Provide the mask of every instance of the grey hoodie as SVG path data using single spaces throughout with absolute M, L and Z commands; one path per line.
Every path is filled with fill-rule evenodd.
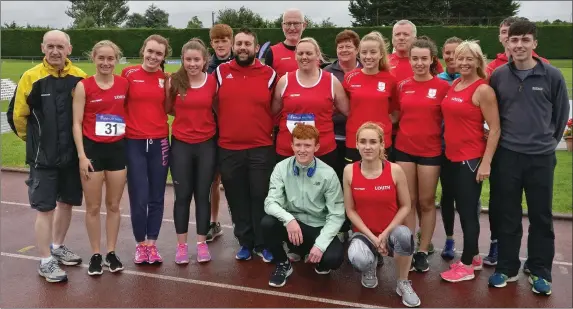
M 536 155 L 552 154 L 562 137 L 569 114 L 569 100 L 565 80 L 561 72 L 550 64 L 544 63 L 537 57 L 533 58 L 538 62 L 529 75 L 522 80 L 512 60 L 495 70 L 491 76 L 490 83 L 496 94 L 499 106 L 501 131 L 500 146 L 509 150 L 525 154 Z

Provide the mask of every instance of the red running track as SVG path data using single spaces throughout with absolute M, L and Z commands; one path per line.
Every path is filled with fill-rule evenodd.
M 71 226 L 65 244 L 84 258 L 84 266 L 67 267 L 69 282 L 50 284 L 37 275 L 38 260 L 33 231 L 35 212 L 28 206 L 27 189 L 24 183 L 27 174 L 3 172 L 1 190 L 2 215 L 0 229 L 1 270 L 0 291 L 0 307 L 370 307 L 404 307 L 395 292 L 396 278 L 392 259 L 385 258 L 385 265 L 377 271 L 380 283 L 376 289 L 362 288 L 359 275 L 347 262 L 338 270 L 326 276 L 317 275 L 310 266 L 303 263 L 294 264 L 295 271 L 283 289 L 270 288 L 267 283 L 274 266 L 256 257 L 250 261 L 240 262 L 233 258 L 238 246 L 233 236 L 223 191 L 220 214 L 225 234 L 209 245 L 213 260 L 202 266 L 193 260 L 196 256 L 194 246 L 190 245 L 191 263 L 185 266 L 175 265 L 174 260 L 176 240 L 172 217 L 173 193 L 169 186 L 166 195 L 166 209 L 158 246 L 165 261 L 162 265 L 136 265 L 131 261 L 135 247 L 129 217 L 129 204 L 126 190 L 121 206 L 122 220 L 117 251 L 127 270 L 115 275 L 105 271 L 103 275 L 95 278 L 87 275 L 87 264 L 91 255 L 84 223 L 84 207 L 74 208 Z M 553 268 L 553 295 L 549 297 L 534 295 L 523 273 L 518 282 L 500 290 L 487 287 L 487 279 L 494 269 L 488 268 L 477 272 L 476 280 L 454 284 L 442 281 L 438 274 L 450 267 L 437 253 L 429 257 L 431 270 L 424 274 L 410 273 L 410 277 L 424 307 L 572 307 L 572 222 L 555 220 L 556 244 L 556 256 Z M 486 215 L 481 215 L 480 252 L 486 253 L 489 245 L 489 227 Z M 433 243 L 440 248 L 445 239 L 439 214 Z M 456 220 L 456 239 L 458 249 L 462 246 L 461 230 Z M 525 256 L 526 236 L 522 242 L 521 258 Z M 524 217 L 524 233 L 529 225 Z M 192 241 L 194 227 L 191 223 L 190 234 Z

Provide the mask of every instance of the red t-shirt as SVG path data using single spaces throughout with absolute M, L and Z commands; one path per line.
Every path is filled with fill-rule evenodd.
M 102 89 L 97 83 L 94 76 L 79 81 L 83 84 L 85 92 L 85 101 L 84 114 L 82 124 L 83 135 L 92 141 L 104 143 L 111 143 L 116 142 L 124 138 L 125 132 L 125 111 L 124 106 L 129 86 L 128 81 L 124 78 L 114 74 L 114 81 L 112 86 L 108 89 Z
M 444 121 L 445 131 L 444 135 L 445 143 L 445 153 L 447 158 L 453 162 L 460 162 L 482 157 L 486 146 L 486 140 L 484 134 L 484 118 L 480 107 L 473 104 L 472 97 L 478 87 L 488 82 L 483 79 L 479 79 L 475 82 L 462 90 L 456 91 L 455 86 L 459 83 L 461 79 L 457 79 L 452 85 L 441 105 Z
M 279 125 L 279 132 L 277 137 L 276 152 L 282 156 L 291 156 L 294 154 L 291 146 L 292 140 L 292 131 L 298 122 L 302 122 L 313 125 L 318 129 L 320 136 L 320 147 L 316 154 L 317 156 L 321 156 L 335 150 L 336 146 L 334 131 L 334 127 L 332 119 L 334 96 L 334 76 L 329 72 L 320 69 L 319 78 L 315 85 L 307 87 L 300 84 L 297 76 L 298 70 L 286 74 L 287 81 L 281 95 L 283 104 Z
M 374 179 L 368 179 L 364 177 L 361 171 L 361 161 L 353 163 L 353 170 L 351 186 L 351 192 L 354 204 L 354 208 L 364 223 L 373 234 L 377 236 L 383 232 L 391 223 L 398 212 L 397 191 L 392 175 L 390 162 L 384 159 L 383 170 L 380 176 Z M 359 232 L 354 226 L 353 232 Z
M 216 94 L 218 85 L 214 76 L 205 73 L 205 80 L 203 84 L 197 87 L 188 88 L 183 99 L 180 94 L 177 95 L 174 104 L 175 117 L 172 126 L 172 135 L 178 140 L 191 144 L 203 142 L 213 137 L 216 132 L 216 125 L 213 113 L 213 101 Z
M 395 75 L 398 82 L 405 80 L 405 79 L 414 75 L 411 65 L 409 61 L 409 57 L 399 57 L 397 53 L 392 53 L 389 57 L 389 61 L 391 69 L 391 72 Z M 438 74 L 444 71 L 443 67 L 440 62 L 438 62 L 437 68 Z
M 272 62 L 272 67 L 276 72 L 279 79 L 288 72 L 292 72 L 298 70 L 298 64 L 296 60 L 295 51 L 291 50 L 284 46 L 284 42 L 280 42 L 270 47 L 272 51 L 272 55 L 273 57 Z
M 425 157 L 433 157 L 440 156 L 442 152 L 442 125 L 441 102 L 446 95 L 450 86 L 447 82 L 435 76 L 431 80 L 423 82 L 418 82 L 412 77 L 402 81 L 398 87 L 399 104 L 400 112 L 399 128 L 397 134 L 395 144 L 395 148 L 411 155 Z
M 342 84 L 349 98 L 350 104 L 350 110 L 346 125 L 346 147 L 351 148 L 356 148 L 356 139 L 355 137 L 359 127 L 367 121 L 373 121 L 381 124 L 384 131 L 384 142 L 386 149 L 392 145 L 392 124 L 389 114 L 397 108 L 397 84 L 396 79 L 390 72 L 382 71 L 373 75 L 364 74 L 361 69 L 356 69 L 346 74 Z
M 272 68 L 276 71 L 277 75 L 277 80 L 279 79 L 288 72 L 292 72 L 298 70 L 298 64 L 296 58 L 295 51 L 288 49 L 282 41 L 270 47 L 273 56 L 272 63 Z M 274 116 L 273 121 L 274 125 L 278 125 L 280 120 L 280 113 Z
M 214 73 L 217 79 L 219 86 L 218 96 L 219 100 L 218 106 L 219 146 L 230 150 L 241 150 L 273 145 L 271 136 L 273 126 L 271 112 L 272 93 L 276 79 L 276 72 L 270 67 L 261 63 L 257 58 L 254 65 L 242 67 L 234 60 L 219 65 Z
M 126 107 L 126 137 L 132 139 L 153 139 L 164 138 L 168 136 L 169 132 L 168 118 L 165 112 L 165 91 L 164 89 L 165 75 L 164 71 L 159 70 L 155 72 L 148 72 L 143 69 L 141 65 L 125 67 L 122 71 L 122 76 L 128 80 L 129 84 Z

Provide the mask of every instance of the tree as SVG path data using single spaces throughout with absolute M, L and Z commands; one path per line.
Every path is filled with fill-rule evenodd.
M 249 9 L 243 6 L 238 10 L 227 8 L 218 11 L 217 16 L 215 23 L 223 23 L 228 25 L 232 28 L 250 27 L 251 28 L 267 28 L 268 23 L 260 14 L 256 13 Z
M 159 8 L 152 4 L 147 9 L 144 14 L 144 17 L 146 21 L 145 26 L 148 28 L 170 28 L 169 23 L 169 14 L 165 11 Z
M 349 6 L 350 15 L 354 18 L 352 26 L 389 26 L 402 19 L 407 19 L 418 25 L 497 25 L 506 17 L 516 15 L 519 8 L 519 2 L 512 0 L 482 0 L 480 1 L 470 0 L 360 0 L 351 0 Z
M 323 28 L 335 28 L 336 26 L 330 19 L 330 17 L 326 18 L 328 19 L 323 19 L 318 25 L 318 27 Z
M 193 16 L 188 22 L 186 29 L 192 29 L 203 28 L 203 23 L 199 20 L 197 16 Z
M 129 15 L 127 19 L 127 21 L 124 27 L 127 28 L 145 28 L 146 26 L 146 20 L 144 16 L 138 13 L 134 13 L 130 15 Z
M 18 25 L 15 21 L 10 22 L 12 23 L 7 23 L 5 22 L 2 27 L 2 28 L 7 29 L 20 29 L 24 27 Z
M 81 19 L 74 23 L 74 28 L 81 29 L 86 29 L 93 28 L 97 27 L 96 22 L 94 18 L 90 16 L 85 16 L 81 18 Z
M 68 16 L 74 19 L 74 26 L 78 26 L 81 20 L 85 24 L 85 18 L 89 17 L 93 18 L 96 27 L 117 27 L 127 20 L 129 9 L 127 0 L 108 0 L 104 1 L 96 0 L 69 0 L 72 4 L 65 12 Z

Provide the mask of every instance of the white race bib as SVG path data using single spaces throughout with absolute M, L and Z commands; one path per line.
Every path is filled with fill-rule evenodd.
M 95 132 L 96 136 L 121 136 L 125 134 L 125 123 L 123 118 L 119 116 L 115 115 L 107 114 L 96 114 L 96 123 Z
M 293 131 L 297 124 L 302 123 L 308 125 L 316 126 L 315 125 L 315 118 L 314 114 L 288 114 L 287 117 L 286 125 L 291 134 L 292 134 Z

